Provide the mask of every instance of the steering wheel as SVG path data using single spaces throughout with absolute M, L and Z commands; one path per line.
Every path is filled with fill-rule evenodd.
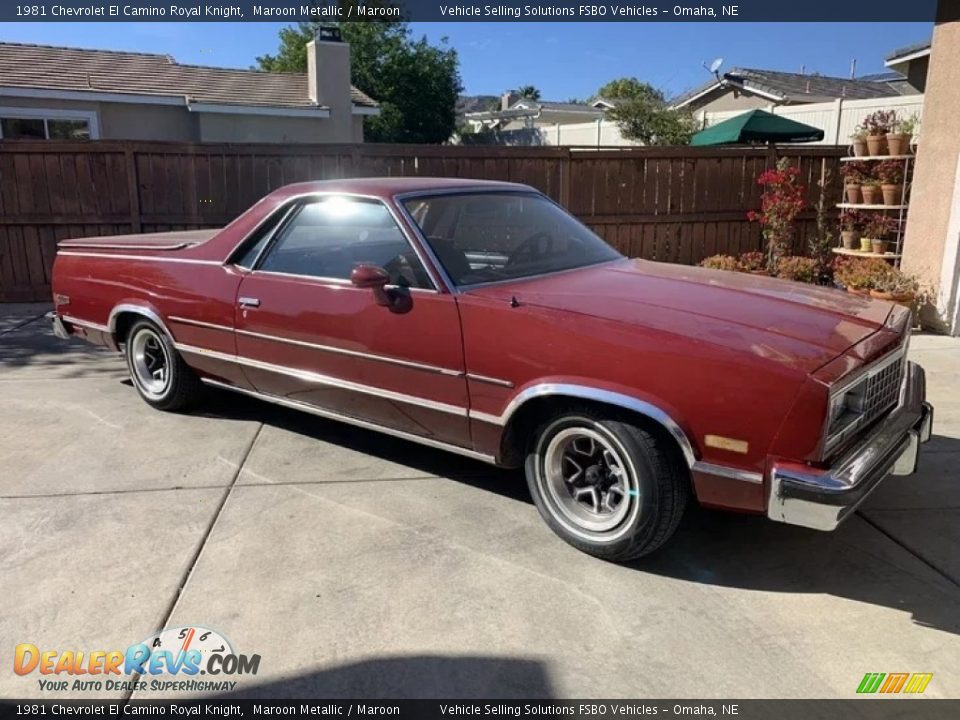
M 510 267 L 517 264 L 525 262 L 534 262 L 548 255 L 553 248 L 554 241 L 553 236 L 543 230 L 525 238 L 511 254 L 504 267 Z
M 389 260 L 383 267 L 391 279 L 391 283 L 401 285 L 405 283 L 409 287 L 430 287 L 430 282 L 418 260 L 412 260 L 407 253 L 402 253 Z

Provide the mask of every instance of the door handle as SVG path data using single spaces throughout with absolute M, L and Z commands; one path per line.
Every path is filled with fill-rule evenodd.
M 238 304 L 243 307 L 260 307 L 260 301 L 258 298 L 246 297 L 239 297 L 238 300 Z

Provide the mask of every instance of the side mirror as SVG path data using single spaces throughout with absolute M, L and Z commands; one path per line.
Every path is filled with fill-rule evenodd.
M 389 282 L 389 275 L 384 269 L 373 265 L 362 264 L 357 266 L 352 270 L 350 278 L 353 285 L 359 288 L 378 289 L 382 290 Z
M 390 282 L 390 276 L 382 267 L 366 264 L 359 264 L 352 270 L 350 279 L 352 284 L 358 288 L 372 289 L 377 304 L 388 308 L 395 313 L 405 313 L 412 309 L 412 299 L 409 292 L 401 288 L 385 288 Z

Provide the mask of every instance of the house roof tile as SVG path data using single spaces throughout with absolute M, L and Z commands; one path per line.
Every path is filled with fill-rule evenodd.
M 179 64 L 169 55 L 120 51 L 96 50 L 15 43 L 0 43 L 0 86 L 75 91 L 87 91 L 188 97 L 192 102 L 298 108 L 315 107 L 308 95 L 307 75 L 303 73 L 282 73 Z M 351 87 L 353 105 L 376 108 L 377 103 L 358 89 Z
M 898 96 L 897 90 L 882 82 L 870 80 L 842 78 L 811 74 L 805 74 L 749 68 L 736 68 L 723 74 L 722 78 L 734 86 L 745 86 L 777 97 L 783 102 L 813 102 L 826 101 L 839 98 L 862 99 Z M 681 105 L 716 86 L 718 81 L 712 81 L 682 95 L 672 101 L 672 105 Z

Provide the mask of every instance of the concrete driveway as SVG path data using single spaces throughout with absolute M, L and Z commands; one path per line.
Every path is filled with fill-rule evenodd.
M 866 672 L 934 672 L 926 696 L 960 697 L 960 345 L 948 338 L 915 336 L 910 354 L 925 365 L 937 423 L 917 477 L 888 479 L 864 510 L 831 535 L 692 508 L 670 546 L 630 567 L 607 564 L 578 553 L 553 536 L 532 507 L 522 478 L 440 452 L 231 395 L 213 394 L 202 412 L 186 416 L 157 413 L 137 398 L 119 358 L 77 342 L 58 341 L 40 318 L 42 306 L 3 306 L 0 318 L 0 579 L 5 607 L 0 617 L 0 697 L 77 697 L 77 693 L 40 691 L 37 674 L 15 676 L 10 659 L 19 642 L 62 651 L 123 649 L 165 627 L 199 626 L 220 631 L 238 652 L 262 656 L 258 675 L 237 678 L 239 694 L 286 697 L 851 697 Z M 89 692 L 97 697 L 127 697 L 129 690 Z

